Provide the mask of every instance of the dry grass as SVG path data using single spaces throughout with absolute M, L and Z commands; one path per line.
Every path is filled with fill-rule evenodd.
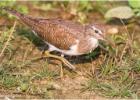
M 30 30 L 25 27 L 21 26 L 21 24 L 17 23 L 11 24 L 14 26 L 3 26 L 0 30 L 0 55 L 1 59 L 0 68 L 0 93 L 4 95 L 8 95 L 10 94 L 15 96 L 15 98 L 75 98 L 89 98 L 93 99 L 99 96 L 105 98 L 132 98 L 134 99 L 139 98 L 140 94 L 139 78 L 140 66 L 140 48 L 138 40 L 135 39 L 140 36 L 139 34 L 140 30 L 136 29 L 138 31 L 133 31 L 136 24 L 128 28 L 121 20 L 123 28 L 118 35 L 116 34 L 109 36 L 116 45 L 115 49 L 106 45 L 103 46 L 108 50 L 106 51 L 99 48 L 87 55 L 78 63 L 80 59 L 72 57 L 72 62 L 76 63 L 78 74 L 70 71 L 64 68 L 64 77 L 61 81 L 60 76 L 60 66 L 50 63 L 59 63 L 54 60 L 37 59 L 41 57 L 41 51 L 36 47 L 40 46 L 44 46 L 41 40 L 35 37 Z M 81 18 L 83 23 L 88 20 Z M 12 96 L 8 96 L 9 97 L 13 98 Z

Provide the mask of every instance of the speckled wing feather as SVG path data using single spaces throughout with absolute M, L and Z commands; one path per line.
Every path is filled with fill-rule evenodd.
M 38 26 L 39 26 L 41 30 L 34 28 L 33 30 L 38 33 L 39 36 L 46 41 L 55 46 L 58 48 L 65 50 L 68 50 L 72 45 L 76 44 L 76 40 L 80 39 L 80 38 L 84 37 L 84 28 L 81 24 L 69 21 L 67 21 L 59 19 L 36 19 L 34 20 L 38 21 Z
M 18 12 L 13 10 L 5 9 L 6 10 L 14 15 L 25 24 L 31 28 L 36 34 L 37 32 L 37 35 L 45 41 L 51 44 L 60 49 L 65 50 L 69 50 L 72 45 L 76 44 L 76 40 L 77 40 L 84 37 L 84 26 L 83 26 L 79 23 L 68 21 L 67 21 L 60 19 L 47 19 L 39 18 L 35 18 L 28 16 L 22 14 Z
M 63 28 L 67 33 L 68 31 L 70 35 L 71 34 L 75 36 L 76 38 L 80 38 L 84 36 L 84 34 L 83 34 L 85 31 L 85 27 L 79 23 L 77 22 L 70 21 L 61 19 L 48 19 L 49 22 L 52 23 L 56 24 L 60 27 L 58 28 Z M 44 20 L 45 22 L 45 19 Z

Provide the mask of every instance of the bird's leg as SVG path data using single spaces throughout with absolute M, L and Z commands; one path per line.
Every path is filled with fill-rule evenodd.
M 75 67 L 68 61 L 64 58 L 62 57 L 51 54 L 50 53 L 49 51 L 45 51 L 45 57 L 48 57 L 57 59 L 61 61 L 68 67 L 73 70 L 75 70 Z
M 62 79 L 64 74 L 63 71 L 63 67 L 61 62 L 60 71 L 60 75 L 61 79 Z M 62 55 L 60 56 L 64 58 L 64 54 L 60 54 Z

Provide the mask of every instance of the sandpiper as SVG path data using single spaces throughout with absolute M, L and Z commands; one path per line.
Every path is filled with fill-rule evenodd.
M 32 30 L 34 34 L 40 38 L 47 44 L 48 44 L 49 48 L 46 52 L 45 50 L 46 57 L 50 57 L 55 58 L 60 60 L 69 67 L 69 68 L 74 70 L 75 68 L 72 64 L 67 61 L 64 57 L 57 56 L 50 53 L 52 51 L 57 51 L 64 55 L 76 56 L 86 54 L 92 51 L 96 48 L 97 48 L 99 44 L 98 40 L 104 40 L 106 41 L 104 32 L 97 26 L 99 25 L 91 24 L 87 25 L 83 25 L 80 23 L 66 20 L 60 19 L 54 19 L 38 18 L 29 16 L 8 8 L 2 8 L 6 11 L 15 16 Z

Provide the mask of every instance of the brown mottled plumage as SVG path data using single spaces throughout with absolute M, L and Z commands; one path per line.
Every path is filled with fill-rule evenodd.
M 4 8 L 6 11 L 14 15 L 21 21 L 33 30 L 35 34 L 45 41 L 50 47 L 51 48 L 50 52 L 51 51 L 55 50 L 67 55 L 80 55 L 85 54 L 95 49 L 98 45 L 98 39 L 103 39 L 103 36 L 102 31 L 92 25 L 83 26 L 82 24 L 74 22 L 61 19 L 52 19 L 36 18 L 22 14 L 14 10 Z
M 85 26 L 77 22 L 74 22 L 61 19 L 50 19 L 40 18 L 36 18 L 22 14 L 14 10 L 8 9 L 9 8 L 4 8 L 2 9 L 14 15 L 15 16 L 26 25 L 30 28 L 31 28 L 35 35 L 36 35 L 42 39 L 49 47 L 48 51 L 58 51 L 65 55 L 80 55 L 88 53 L 95 49 L 99 44 L 98 41 L 99 39 L 104 40 L 105 40 L 104 34 L 102 30 L 98 29 L 101 28 L 97 25 L 92 24 L 86 25 Z M 50 57 L 55 58 L 62 61 L 66 65 L 71 69 L 75 70 L 75 67 L 71 64 L 65 59 L 62 57 L 58 57 L 60 56 L 53 55 L 46 51 L 46 53 L 45 51 L 46 57 Z

